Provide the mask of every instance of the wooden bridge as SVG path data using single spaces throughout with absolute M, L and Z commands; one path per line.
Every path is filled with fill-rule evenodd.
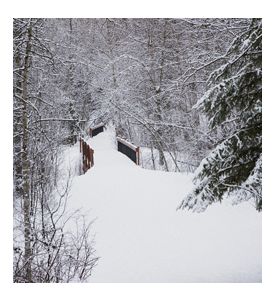
M 131 159 L 135 164 L 140 165 L 140 147 L 138 147 L 127 141 L 119 137 L 117 137 L 117 150 L 125 155 Z M 79 139 L 80 145 L 80 151 L 82 154 L 82 170 L 84 174 L 91 168 L 94 166 L 94 150 L 86 143 L 84 139 L 80 137 Z M 104 124 L 101 124 L 89 129 L 89 135 L 90 137 L 94 137 L 100 133 L 103 132 L 105 128 L 106 128 Z

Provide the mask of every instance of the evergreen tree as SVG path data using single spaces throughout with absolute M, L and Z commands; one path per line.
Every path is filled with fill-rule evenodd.
M 262 102 L 261 98 L 262 88 L 262 71 L 261 67 L 262 55 L 262 23 L 260 19 L 253 19 L 247 31 L 243 33 L 235 39 L 226 54 L 228 62 L 210 75 L 208 82 L 209 89 L 196 105 L 194 109 L 201 109 L 209 119 L 209 125 L 220 137 L 218 144 L 202 162 L 197 170 L 194 178 L 195 188 L 182 202 L 179 208 L 187 208 L 196 211 L 203 211 L 213 202 L 221 201 L 224 196 L 234 193 L 238 201 L 247 200 L 253 198 L 256 204 L 256 209 L 260 211 L 262 207 L 261 187 L 262 145 Z

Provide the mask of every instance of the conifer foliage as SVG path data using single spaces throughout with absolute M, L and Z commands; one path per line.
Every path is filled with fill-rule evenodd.
M 253 19 L 247 31 L 243 33 L 234 40 L 225 56 L 228 62 L 216 70 L 210 75 L 208 82 L 208 90 L 194 107 L 203 111 L 209 119 L 209 125 L 211 130 L 216 132 L 220 138 L 218 143 L 210 153 L 201 163 L 195 174 L 194 180 L 195 188 L 182 202 L 179 208 L 187 208 L 196 211 L 203 211 L 213 202 L 222 201 L 223 196 L 234 193 L 238 201 L 253 199 L 257 210 L 262 210 L 261 184 L 262 168 L 262 143 L 261 139 L 262 133 L 262 71 L 261 67 L 262 55 L 262 24 L 260 19 Z

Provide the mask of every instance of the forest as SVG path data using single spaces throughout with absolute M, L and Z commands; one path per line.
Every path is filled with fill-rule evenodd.
M 78 209 L 71 211 L 67 209 L 71 186 L 75 176 L 79 176 L 78 170 L 64 171 L 66 149 L 73 147 L 78 143 L 79 137 L 87 138 L 89 128 L 102 124 L 113 127 L 116 135 L 141 148 L 141 168 L 157 171 L 190 174 L 194 183 L 193 188 L 178 201 L 178 206 L 173 207 L 179 215 L 188 209 L 194 213 L 207 211 L 209 206 L 222 201 L 229 195 L 238 203 L 249 201 L 257 212 L 262 211 L 262 20 L 253 18 L 211 18 L 169 19 L 152 18 L 128 19 L 110 18 L 102 19 L 68 18 L 64 19 L 14 18 L 13 23 L 13 179 L 14 183 L 13 200 L 14 227 L 13 232 L 13 270 L 14 282 L 85 282 L 100 262 L 96 249 L 96 239 L 91 233 L 95 222 L 85 218 Z

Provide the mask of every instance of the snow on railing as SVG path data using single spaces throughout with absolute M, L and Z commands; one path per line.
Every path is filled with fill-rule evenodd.
M 123 139 L 119 137 L 117 137 L 117 145 L 118 149 L 117 150 L 122 153 L 129 157 L 132 161 L 138 165 L 140 165 L 140 148 Z M 84 173 L 91 167 L 93 166 L 93 154 L 94 152 L 91 148 L 92 154 L 89 154 L 91 152 L 84 147 L 89 147 L 85 142 L 84 140 L 80 139 L 80 150 L 87 151 L 88 155 L 87 153 L 85 156 L 83 151 L 83 169 Z M 100 133 L 104 131 L 105 128 L 105 124 L 101 123 L 96 126 L 92 127 L 89 128 L 89 133 L 90 137 L 93 137 Z M 91 155 L 92 159 L 92 162 L 89 161 L 89 155 Z M 89 165 L 92 164 L 91 166 Z
M 81 138 L 79 139 L 80 143 L 80 151 L 82 154 L 82 165 L 83 165 L 82 169 L 84 173 L 85 174 L 87 170 L 94 166 L 94 150 Z
M 117 139 L 118 151 L 124 154 L 129 157 L 132 161 L 138 165 L 140 164 L 140 148 L 123 139 L 119 137 L 117 137 Z

